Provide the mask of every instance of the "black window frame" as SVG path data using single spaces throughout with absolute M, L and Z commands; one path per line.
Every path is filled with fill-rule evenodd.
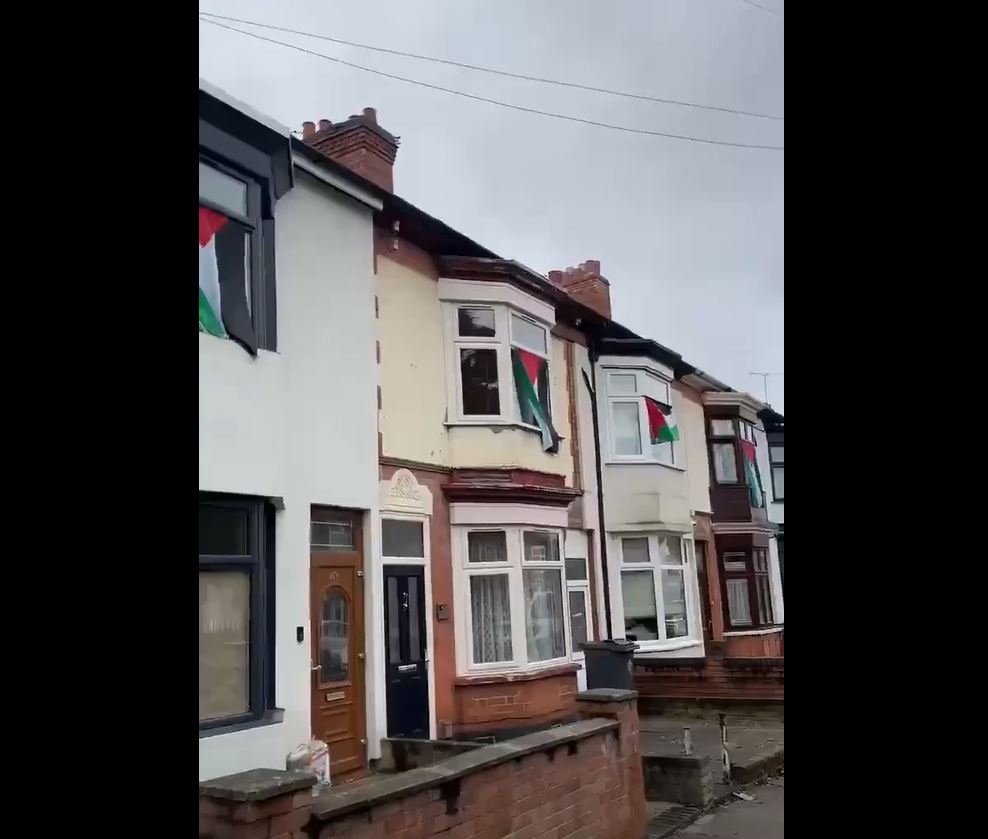
M 248 553 L 243 555 L 199 554 L 199 572 L 242 571 L 249 574 L 250 584 L 249 604 L 250 610 L 248 668 L 248 712 L 199 722 L 199 737 L 214 733 L 221 733 L 272 720 L 276 711 L 275 702 L 275 584 L 274 569 L 275 549 L 274 534 L 274 506 L 261 497 L 199 492 L 199 505 L 244 510 L 248 517 Z
M 268 156 L 200 118 L 199 125 L 199 162 L 248 184 L 248 217 L 232 214 L 229 209 L 200 198 L 199 204 L 221 213 L 251 232 L 251 302 L 250 313 L 258 349 L 277 351 L 277 312 L 274 210 L 275 200 L 275 174 Z
M 741 632 L 772 628 L 778 625 L 775 620 L 775 610 L 769 566 L 771 560 L 768 548 L 757 546 L 747 548 L 732 548 L 717 551 L 721 582 L 723 613 L 725 624 L 728 630 Z M 748 584 L 749 613 L 753 622 L 746 624 L 734 624 L 731 619 L 726 582 L 730 579 L 746 579 Z M 767 607 L 769 621 L 762 621 L 758 600 L 758 578 L 764 579 L 768 598 Z M 725 570 L 725 556 L 730 555 L 735 562 L 743 553 L 746 566 L 744 570 Z M 761 563 L 755 563 L 756 554 L 760 554 Z
M 776 467 L 781 467 L 784 471 L 784 443 L 774 443 L 770 441 L 768 443 L 770 472 L 773 494 L 773 501 L 779 503 L 784 503 L 784 496 L 778 494 L 776 487 L 775 474 Z M 783 448 L 783 458 L 779 460 L 774 459 L 773 448 Z

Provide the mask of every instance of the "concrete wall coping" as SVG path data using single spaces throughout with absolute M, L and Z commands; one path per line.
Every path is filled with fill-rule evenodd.
M 449 758 L 431 766 L 414 769 L 389 777 L 383 777 L 352 787 L 346 785 L 326 791 L 314 800 L 311 812 L 316 820 L 325 821 L 356 811 L 380 805 L 394 799 L 407 797 L 419 792 L 444 785 L 468 775 L 535 753 L 549 750 L 620 728 L 617 721 L 597 718 L 578 721 L 481 748 Z M 636 695 L 628 690 L 616 693 Z
M 605 703 L 626 702 L 636 700 L 638 696 L 638 692 L 633 690 L 629 690 L 606 688 L 597 688 L 577 693 L 576 700 L 581 701 Z
M 243 772 L 199 782 L 199 795 L 211 798 L 243 802 L 263 801 L 281 795 L 311 788 L 317 782 L 314 774 L 299 770 L 279 770 L 267 768 L 258 768 Z

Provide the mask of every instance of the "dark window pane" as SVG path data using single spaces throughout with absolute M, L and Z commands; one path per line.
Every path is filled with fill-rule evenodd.
M 199 177 L 199 198 L 207 200 L 218 206 L 239 214 L 243 216 L 247 216 L 247 184 L 199 161 L 198 167 Z
M 748 579 L 743 577 L 736 579 L 727 579 L 726 586 L 728 601 L 728 610 L 731 627 L 744 627 L 752 625 L 749 596 Z
M 472 563 L 493 562 L 507 562 L 506 535 L 504 531 L 476 531 L 468 533 L 468 561 Z
M 387 622 L 388 644 L 388 662 L 393 664 L 402 662 L 400 648 L 400 620 L 398 586 L 398 578 L 390 575 L 387 579 Z
M 223 506 L 199 503 L 199 555 L 245 556 L 249 553 L 248 526 L 249 522 L 249 509 L 242 507 Z
M 421 661 L 425 659 L 424 638 L 420 638 L 420 625 L 422 621 L 421 608 L 421 600 L 419 596 L 419 578 L 411 575 L 408 579 L 407 606 L 409 634 L 408 644 L 409 648 L 408 654 L 411 661 Z
M 754 571 L 767 571 L 767 554 L 765 549 L 754 549 Z
M 385 519 L 382 522 L 382 551 L 384 556 L 391 557 L 412 557 L 419 558 L 424 557 L 423 530 L 423 522 Z
M 737 472 L 735 448 L 733 443 L 714 443 L 712 449 L 715 472 L 715 476 L 718 483 L 737 483 L 738 479 Z
M 758 602 L 759 616 L 760 623 L 763 625 L 768 625 L 773 623 L 773 618 L 769 579 L 767 575 L 760 574 L 756 576 L 756 590 Z
M 458 332 L 461 337 L 494 337 L 496 333 L 494 313 L 493 309 L 479 308 L 459 308 L 458 313 Z
M 463 409 L 463 415 L 496 415 L 500 414 L 497 351 L 493 349 L 460 349 L 460 357 Z
M 325 683 L 344 681 L 348 678 L 349 638 L 349 629 L 348 604 L 345 594 L 339 589 L 332 588 L 324 592 L 323 606 L 320 623 L 320 662 L 321 667 L 320 682 Z
M 310 526 L 310 547 L 315 550 L 331 552 L 336 551 L 350 552 L 355 549 L 352 524 L 348 522 L 325 522 L 311 521 Z
M 249 708 L 249 614 L 250 576 L 242 572 L 199 572 L 199 722 L 245 713 Z
M 622 572 L 621 577 L 626 639 L 638 641 L 655 640 L 659 638 L 657 612 L 654 585 L 653 571 L 640 571 Z
M 531 562 L 558 562 L 559 558 L 558 534 L 536 531 L 525 531 L 523 535 L 524 553 L 525 560 Z
M 570 591 L 569 596 L 569 602 L 571 633 L 574 652 L 580 652 L 580 645 L 588 640 L 587 627 L 588 619 L 586 605 L 586 597 L 583 591 Z
M 784 499 L 784 466 L 776 466 L 772 468 L 773 489 L 776 499 Z
M 565 562 L 567 581 L 587 580 L 587 570 L 586 559 L 582 558 L 567 558 Z

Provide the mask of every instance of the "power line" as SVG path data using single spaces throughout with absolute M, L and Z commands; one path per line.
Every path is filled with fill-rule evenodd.
M 324 35 L 243 19 L 209 13 L 199 12 L 201 17 L 214 18 L 327 41 L 355 48 L 431 62 L 518 79 L 634 99 L 766 119 L 784 121 L 784 117 L 780 116 L 723 107 L 706 105 L 679 100 L 656 97 L 565 81 L 551 79 L 517 73 L 408 52 L 359 43 Z
M 313 51 L 299 46 L 233 27 L 200 16 L 200 21 L 259 40 L 283 46 L 306 54 L 377 75 L 415 85 L 514 110 L 629 133 L 647 135 L 720 146 L 778 151 L 784 151 L 784 146 L 738 143 L 622 126 L 567 115 L 544 111 L 487 98 L 362 66 L 342 59 Z
M 752 2 L 752 0 L 743 0 L 741 1 L 751 6 L 759 9 L 765 12 L 772 14 L 784 19 L 784 15 L 778 11 L 764 6 L 759 5 L 758 3 Z

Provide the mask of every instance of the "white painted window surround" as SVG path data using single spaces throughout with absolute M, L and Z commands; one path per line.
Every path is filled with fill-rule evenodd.
M 650 439 L 648 417 L 644 397 L 648 396 L 671 407 L 671 380 L 658 371 L 636 367 L 619 367 L 609 364 L 602 368 L 606 397 L 607 463 L 656 463 L 680 469 L 684 468 L 685 455 L 682 440 L 652 446 Z
M 693 540 L 676 533 L 629 533 L 613 534 L 619 577 L 617 584 L 618 597 L 612 602 L 621 610 L 614 617 L 615 634 L 622 638 L 625 634 L 634 634 L 642 652 L 682 649 L 700 643 L 701 633 Z
M 538 430 L 535 426 L 522 422 L 513 379 L 510 350 L 514 345 L 549 361 L 549 401 L 552 414 L 551 377 L 551 329 L 555 322 L 555 308 L 508 284 L 439 279 L 439 296 L 442 304 L 446 353 L 447 425 L 514 425 Z M 462 385 L 461 350 L 485 350 L 496 351 L 499 404 L 497 413 L 468 415 L 464 410 Z M 461 309 L 486 311 L 493 317 L 493 334 L 488 330 L 477 330 L 488 334 L 462 335 L 459 324 Z M 491 322 L 485 314 L 485 323 Z
M 518 523 L 526 508 L 522 505 L 451 504 L 451 542 L 454 579 L 457 672 L 461 676 L 531 672 L 554 667 L 571 661 L 572 647 L 569 596 L 565 567 L 564 531 L 566 512 L 533 509 L 532 523 Z

